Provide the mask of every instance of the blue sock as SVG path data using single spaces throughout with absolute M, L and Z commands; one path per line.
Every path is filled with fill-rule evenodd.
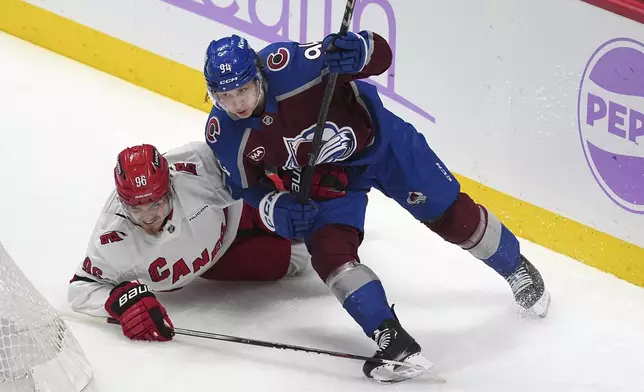
M 498 273 L 505 278 L 512 274 L 519 266 L 521 262 L 520 255 L 520 245 L 515 235 L 503 225 L 502 225 L 498 248 L 491 257 L 482 260 Z
M 360 325 L 367 336 L 371 337 L 373 333 L 381 324 L 385 320 L 395 318 L 393 312 L 388 304 L 384 288 L 379 280 L 375 280 L 365 284 L 355 291 L 344 301 L 343 306 L 355 321 Z

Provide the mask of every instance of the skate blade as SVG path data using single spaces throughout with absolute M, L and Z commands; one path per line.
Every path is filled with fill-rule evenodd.
M 527 309 L 521 308 L 520 311 L 521 315 L 526 316 L 534 316 L 542 318 L 546 317 L 548 312 L 551 300 L 551 296 L 548 290 L 546 289 L 543 294 L 537 302 L 531 307 Z
M 426 359 L 419 352 L 419 354 L 408 357 L 403 362 L 422 367 L 424 370 L 416 368 L 406 367 L 387 364 L 374 369 L 371 374 L 375 381 L 385 384 L 390 384 L 405 381 L 423 375 L 429 376 L 430 379 L 437 382 L 444 382 L 446 381 L 429 370 L 435 365 Z

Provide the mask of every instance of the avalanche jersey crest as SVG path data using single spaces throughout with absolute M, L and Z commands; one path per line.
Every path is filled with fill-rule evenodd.
M 316 165 L 334 162 L 342 161 L 350 157 L 356 149 L 357 145 L 357 138 L 352 128 L 347 126 L 340 128 L 333 122 L 327 120 L 322 138 L 323 143 L 318 157 L 316 161 Z M 287 170 L 292 170 L 300 167 L 297 161 L 297 154 L 299 146 L 303 143 L 312 143 L 316 125 L 315 123 L 293 138 L 283 138 L 288 154 L 287 163 L 282 167 Z

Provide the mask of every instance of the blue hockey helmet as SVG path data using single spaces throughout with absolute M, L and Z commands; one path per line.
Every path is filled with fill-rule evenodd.
M 238 88 L 248 83 L 258 76 L 259 69 L 256 63 L 256 54 L 245 39 L 236 35 L 231 36 L 212 41 L 207 48 L 204 69 L 204 75 L 211 99 L 218 92 L 223 92 Z

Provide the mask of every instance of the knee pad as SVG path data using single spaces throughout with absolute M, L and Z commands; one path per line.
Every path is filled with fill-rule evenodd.
M 475 203 L 466 193 L 460 193 L 457 199 L 438 220 L 424 222 L 429 228 L 448 242 L 453 243 L 470 252 L 479 259 L 486 259 L 493 255 L 499 247 L 502 229 L 500 221 L 483 206 Z

